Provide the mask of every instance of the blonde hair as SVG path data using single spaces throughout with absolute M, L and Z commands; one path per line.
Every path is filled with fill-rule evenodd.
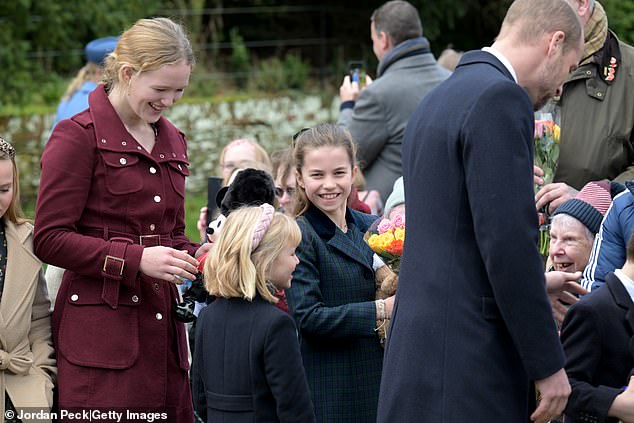
M 156 70 L 165 65 L 172 65 L 184 60 L 188 65 L 193 66 L 195 62 L 193 51 L 189 40 L 182 26 L 167 18 L 139 19 L 134 25 L 122 34 L 113 52 L 106 57 L 104 63 L 103 82 L 108 92 L 120 81 L 120 71 L 126 66 L 131 68 L 137 73 Z
M 294 142 L 295 143 L 293 152 L 294 162 L 297 174 L 301 174 L 307 150 L 308 151 L 323 147 L 340 147 L 344 148 L 349 158 L 352 170 L 356 165 L 356 146 L 349 131 L 340 125 L 332 124 L 319 124 L 301 132 Z M 295 191 L 294 213 L 296 217 L 305 213 L 309 209 L 310 202 L 306 194 L 305 189 L 298 184 Z
M 22 224 L 28 221 L 24 216 L 20 203 L 19 172 L 15 159 L 15 151 L 13 146 L 2 138 L 0 138 L 0 160 L 5 160 L 10 161 L 12 165 L 13 183 L 13 197 L 4 215 L 5 218 L 17 225 Z
M 502 38 L 512 32 L 517 36 L 517 40 L 521 43 L 530 45 L 534 43 L 544 35 L 559 31 L 565 32 L 565 39 L 563 45 L 564 54 L 571 48 L 575 48 L 583 42 L 583 28 L 579 17 L 571 5 L 565 0 L 515 0 L 509 8 L 503 22 L 498 38 Z
M 261 167 L 256 167 L 253 165 L 254 161 L 250 160 L 244 160 L 239 163 L 236 163 L 236 168 L 241 167 L 249 167 L 267 171 L 268 173 L 272 173 L 272 167 L 270 158 L 266 150 L 256 141 L 251 139 L 241 138 L 239 139 L 235 139 L 226 144 L 222 150 L 219 158 L 220 174 L 223 175 L 224 161 L 226 152 L 232 147 L 242 144 L 247 144 L 253 147 L 255 152 L 255 162 L 260 162 L 263 166 Z M 223 181 L 223 185 L 227 185 L 228 179 Z M 244 166 L 245 162 L 249 166 Z
M 219 236 L 204 265 L 204 275 L 208 292 L 212 295 L 227 298 L 242 298 L 251 301 L 258 294 L 268 302 L 274 303 L 278 301 L 267 287 L 266 275 L 272 263 L 286 246 L 290 245 L 297 247 L 301 239 L 301 233 L 297 224 L 293 219 L 279 212 L 275 212 L 270 226 L 256 249 L 251 252 L 253 234 L 262 214 L 262 209 L 258 207 L 244 207 L 232 212 L 225 222 Z
M 101 74 L 101 69 L 99 65 L 92 62 L 88 62 L 79 70 L 77 74 L 68 86 L 64 95 L 62 98 L 63 101 L 70 99 L 75 93 L 77 91 L 82 87 L 85 82 L 90 81 L 98 82 L 99 77 Z

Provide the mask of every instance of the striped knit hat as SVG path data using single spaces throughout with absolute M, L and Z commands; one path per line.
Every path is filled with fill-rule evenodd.
M 553 214 L 553 216 L 563 213 L 574 217 L 582 223 L 594 234 L 598 233 L 602 220 L 610 205 L 612 200 L 610 183 L 603 181 L 588 182 L 576 196 L 560 205 Z

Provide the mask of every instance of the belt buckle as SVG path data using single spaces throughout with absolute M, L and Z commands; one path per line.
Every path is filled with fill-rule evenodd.
M 140 235 L 139 238 L 139 244 L 145 246 L 157 246 L 161 245 L 161 243 L 160 234 L 153 234 L 151 235 Z M 154 243 L 148 244 L 144 242 L 146 239 L 150 239 L 155 240 Z
M 115 262 L 120 263 L 119 276 L 122 276 L 125 262 L 125 260 L 121 258 L 112 256 L 110 255 L 106 255 L 102 271 L 107 274 L 108 260 L 111 260 Z

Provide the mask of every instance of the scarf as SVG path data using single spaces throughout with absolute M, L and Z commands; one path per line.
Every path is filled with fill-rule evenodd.
M 603 7 L 599 2 L 595 2 L 595 8 L 589 20 L 586 24 L 584 29 L 585 33 L 585 39 L 584 52 L 580 65 L 595 62 L 594 56 L 603 46 L 606 40 L 608 33 L 608 23 L 607 16 Z

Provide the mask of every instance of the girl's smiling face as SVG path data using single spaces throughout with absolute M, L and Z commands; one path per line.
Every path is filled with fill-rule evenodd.
M 305 154 L 303 164 L 297 182 L 304 190 L 309 201 L 327 215 L 333 222 L 338 223 L 345 218 L 347 200 L 350 194 L 354 177 L 358 168 L 353 167 L 345 148 L 338 146 L 323 146 L 307 150 Z
M 123 84 L 128 84 L 127 101 L 130 108 L 138 118 L 145 122 L 150 123 L 156 122 L 164 111 L 178 101 L 182 96 L 188 84 L 192 66 L 183 61 L 174 64 L 165 65 L 155 70 L 135 73 L 129 68 L 125 70 L 127 80 Z

